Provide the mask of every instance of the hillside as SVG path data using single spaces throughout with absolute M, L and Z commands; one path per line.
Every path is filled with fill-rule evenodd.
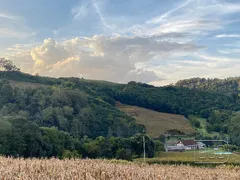
M 148 139 L 148 156 L 153 157 L 155 151 L 154 146 L 154 141 L 150 136 L 157 137 L 166 130 L 180 129 L 185 132 L 190 132 L 192 129 L 189 124 L 185 124 L 186 120 L 184 117 L 188 118 L 193 116 L 198 118 L 190 121 L 196 128 L 200 123 L 201 119 L 205 119 L 204 131 L 198 131 L 197 138 L 206 138 L 205 134 L 214 134 L 229 135 L 231 142 L 238 144 L 239 137 L 238 128 L 240 124 L 239 117 L 234 119 L 235 112 L 240 110 L 240 97 L 233 95 L 227 93 L 171 86 L 161 87 L 156 87 L 146 84 L 134 82 L 130 82 L 127 84 L 121 84 L 104 81 L 88 80 L 81 78 L 55 78 L 35 76 L 19 72 L 0 72 L 0 123 L 8 128 L 6 132 L 1 129 L 0 148 L 0 154 L 10 155 L 14 156 L 18 155 L 26 157 L 61 157 L 68 156 L 72 157 L 79 156 L 96 158 L 101 157 L 130 159 L 133 157 L 140 157 L 142 153 L 141 139 L 141 134 L 147 127 Z M 132 117 L 131 108 L 125 108 L 125 113 L 117 108 L 116 101 L 131 106 L 136 106 L 133 111 L 137 111 L 137 116 L 136 120 Z M 29 137 L 32 138 L 29 144 Z
M 168 130 L 172 130 L 175 129 L 185 133 L 186 134 L 191 134 L 195 132 L 195 131 L 192 127 L 188 121 L 184 116 L 180 115 L 165 113 L 163 113 L 135 106 L 125 105 L 118 102 L 117 105 L 118 108 L 127 114 L 135 118 L 137 123 L 145 125 L 147 134 L 155 138 L 157 138 Z
M 122 151 L 127 148 L 131 150 L 132 153 L 137 154 L 132 146 L 132 142 L 127 139 L 143 131 L 144 126 L 136 123 L 134 119 L 119 110 L 113 105 L 104 100 L 93 91 L 82 90 L 71 87 L 71 82 L 67 82 L 58 79 L 32 76 L 18 72 L 0 72 L 5 77 L 0 79 L 0 154 L 10 156 L 19 157 L 64 157 L 101 157 L 131 159 L 132 154 L 126 155 Z M 105 143 L 109 145 L 108 150 L 101 147 L 106 147 Z M 111 143 L 109 141 L 112 136 Z M 116 144 L 114 147 L 112 143 Z
M 216 78 L 212 79 L 198 78 L 194 78 L 182 80 L 178 81 L 175 85 L 177 87 L 186 87 L 192 89 L 197 89 L 201 90 L 210 91 L 220 92 L 228 94 L 234 93 L 235 94 L 239 94 L 240 82 L 240 77 L 236 77 L 232 78 L 220 79 Z

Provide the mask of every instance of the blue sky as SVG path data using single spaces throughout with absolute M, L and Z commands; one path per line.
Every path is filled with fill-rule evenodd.
M 41 75 L 57 77 L 62 76 L 72 76 L 106 80 L 123 83 L 133 80 L 158 85 L 173 83 L 180 79 L 195 77 L 216 78 L 225 78 L 231 76 L 240 76 L 238 72 L 240 67 L 240 2 L 236 0 L 135 0 L 70 0 L 66 1 L 50 0 L 20 0 L 1 0 L 0 5 L 0 56 L 11 59 L 25 72 L 33 74 L 37 72 Z

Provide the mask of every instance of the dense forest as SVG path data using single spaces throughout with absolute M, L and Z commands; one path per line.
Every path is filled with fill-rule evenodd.
M 182 80 L 178 81 L 175 85 L 175 86 L 180 87 L 186 87 L 192 89 L 196 89 L 208 91 L 221 92 L 227 94 L 239 94 L 240 89 L 240 78 L 238 77 L 233 77 L 235 78 L 218 79 L 216 78 L 212 79 L 198 78 L 194 78 Z
M 100 157 L 130 159 L 134 157 L 140 157 L 142 154 L 142 138 L 145 127 L 142 125 L 136 124 L 135 119 L 118 110 L 114 103 L 117 101 L 131 105 L 143 107 L 157 111 L 177 114 L 181 114 L 188 118 L 193 115 L 207 119 L 207 130 L 221 133 L 229 135 L 232 143 L 239 145 L 239 139 L 240 135 L 237 128 L 240 123 L 239 115 L 235 113 L 240 109 L 240 99 L 238 94 L 234 91 L 221 90 L 194 88 L 183 87 L 179 85 L 175 86 L 156 87 L 146 84 L 134 82 L 130 82 L 127 84 L 120 84 L 103 81 L 86 80 L 82 78 L 53 78 L 29 75 L 16 71 L 1 71 L 0 76 L 0 154 L 29 157 L 50 157 L 54 156 L 61 157 Z M 148 156 L 152 157 L 155 151 L 159 151 L 164 148 L 161 142 L 145 135 L 147 139 Z M 233 88 L 226 85 L 226 88 Z M 194 126 L 198 126 L 196 121 Z

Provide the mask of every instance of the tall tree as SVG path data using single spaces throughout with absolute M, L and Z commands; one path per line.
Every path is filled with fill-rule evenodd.
M 16 66 L 15 66 L 11 60 L 8 60 L 4 58 L 0 58 L 0 70 L 3 69 L 1 70 L 8 71 L 20 71 L 20 69 Z

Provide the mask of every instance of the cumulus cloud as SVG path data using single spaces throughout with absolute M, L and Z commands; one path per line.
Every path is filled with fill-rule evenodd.
M 25 54 L 28 60 L 30 53 L 30 58 L 33 64 L 33 73 L 38 73 L 42 75 L 59 77 L 62 76 L 78 76 L 86 78 L 107 80 L 117 82 L 125 83 L 132 80 L 139 81 L 147 83 L 159 79 L 155 72 L 145 69 L 136 67 L 137 63 L 150 61 L 156 57 L 164 56 L 176 52 L 195 52 L 202 48 L 194 44 L 171 42 L 165 41 L 163 36 L 141 37 L 118 36 L 108 37 L 101 35 L 96 35 L 89 38 L 76 38 L 63 41 L 57 42 L 50 38 L 45 40 L 41 45 L 35 47 L 28 51 L 28 55 Z M 18 53 L 21 48 L 17 47 Z
M 207 77 L 221 77 L 224 71 L 224 76 L 230 76 L 234 72 L 229 68 L 234 64 L 234 68 L 239 67 L 237 58 L 218 56 L 218 54 L 208 55 L 208 50 L 204 45 L 208 45 L 211 36 L 213 41 L 220 41 L 216 38 L 237 38 L 239 35 L 233 32 L 223 31 L 227 34 L 221 34 L 224 26 L 234 23 L 238 23 L 239 19 L 233 19 L 229 20 L 229 16 L 239 12 L 240 3 L 226 3 L 226 1 L 214 0 L 215 1 L 203 0 L 199 1 L 189 0 L 178 1 L 172 4 L 172 8 L 157 16 L 139 21 L 133 21 L 132 25 L 127 21 L 118 21 L 119 16 L 111 16 L 107 10 L 110 6 L 105 2 L 99 2 L 95 0 L 84 1 L 78 7 L 74 7 L 71 11 L 72 17 L 72 22 L 78 24 L 78 26 L 67 26 L 63 32 L 61 28 L 54 31 L 55 37 L 59 37 L 57 41 L 50 38 L 45 40 L 42 44 L 29 47 L 15 47 L 9 48 L 4 52 L 9 58 L 14 60 L 16 64 L 20 64 L 23 71 L 34 73 L 38 73 L 41 75 L 58 77 L 63 76 L 76 76 L 91 79 L 98 79 L 124 83 L 132 80 L 155 84 L 156 85 L 174 82 L 180 79 L 196 76 Z M 67 36 L 74 30 L 74 35 L 81 27 L 84 29 L 84 23 L 88 23 L 85 27 L 91 27 L 91 20 L 94 20 L 94 27 L 86 30 L 93 30 L 90 34 L 94 33 L 99 34 L 93 36 L 88 34 L 88 37 L 80 37 L 65 40 Z M 221 55 L 233 53 L 239 53 L 238 47 L 226 49 L 219 44 L 217 50 Z M 0 33 L 9 36 L 7 33 L 11 33 L 11 36 L 17 38 L 24 37 L 24 33 L 18 34 L 18 31 L 6 31 L 6 29 L 0 28 Z M 16 19 L 11 16 L 0 13 L 0 19 L 12 21 Z M 204 44 L 203 46 L 196 45 L 193 41 Z M 208 42 L 202 41 L 205 36 Z M 213 32 L 220 29 L 221 31 Z M 70 31 L 66 34 L 62 33 Z M 102 33 L 106 35 L 99 35 Z

